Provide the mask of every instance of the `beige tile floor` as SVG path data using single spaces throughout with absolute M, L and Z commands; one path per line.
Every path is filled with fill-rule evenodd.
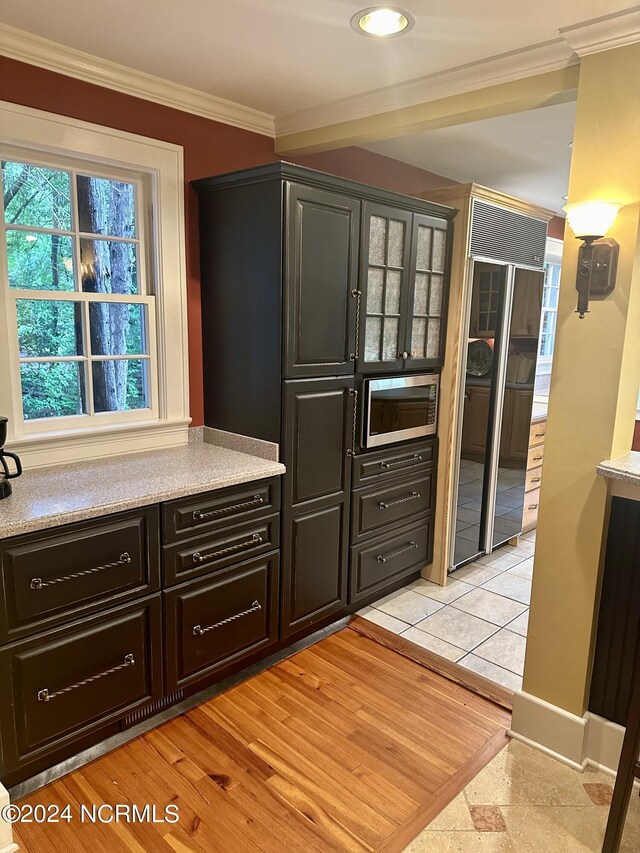
M 507 545 L 452 574 L 447 587 L 441 587 L 422 578 L 358 611 L 360 615 L 435 653 L 443 656 L 514 691 L 521 688 L 527 632 L 535 540 L 535 530 L 522 537 L 516 547 Z
M 590 769 L 580 773 L 525 745 L 512 740 L 428 826 L 406 849 L 405 853 L 538 853 L 547 852 L 552 853 L 600 853 L 613 787 L 613 776 Z M 638 853 L 640 849 L 640 801 L 635 794 L 631 800 L 620 853 Z

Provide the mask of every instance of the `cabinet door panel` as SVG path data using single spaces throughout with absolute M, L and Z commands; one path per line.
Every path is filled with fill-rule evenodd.
M 489 412 L 490 388 L 486 387 L 467 386 L 467 398 L 464 405 L 462 439 L 462 454 L 477 454 L 483 457 L 486 452 L 487 444 L 487 428 Z
M 330 380 L 299 380 L 285 383 L 285 415 L 284 460 L 287 470 L 284 480 L 283 537 L 282 636 L 288 636 L 311 626 L 324 617 L 341 612 L 346 606 L 346 583 L 349 522 L 349 496 L 351 477 L 351 456 L 346 452 L 351 449 L 354 411 L 353 378 L 335 378 Z
M 363 372 L 399 370 L 403 367 L 402 351 L 405 345 L 410 268 L 411 231 L 412 213 L 379 204 L 364 203 L 361 248 L 361 291 L 359 346 L 359 369 Z
M 347 593 L 348 541 L 348 503 L 344 500 L 302 512 L 296 512 L 290 522 L 283 555 L 283 594 L 282 637 L 289 636 L 333 614 L 337 617 L 346 607 Z
M 355 199 L 291 183 L 288 188 L 285 285 L 286 313 L 286 377 L 352 374 L 355 368 L 355 299 L 352 293 L 357 287 L 357 257 L 360 202 Z
M 351 449 L 354 400 L 352 394 L 353 378 L 326 380 L 304 380 L 285 383 L 285 423 L 284 460 L 287 470 L 285 477 L 286 501 L 287 505 L 296 505 L 332 495 L 337 498 L 345 495 L 350 483 L 351 459 L 346 450 Z
M 442 364 L 446 326 L 448 247 L 447 221 L 418 214 L 414 214 L 413 221 L 411 255 L 411 286 L 409 301 L 406 350 L 410 355 L 404 366 L 411 368 L 436 366 Z

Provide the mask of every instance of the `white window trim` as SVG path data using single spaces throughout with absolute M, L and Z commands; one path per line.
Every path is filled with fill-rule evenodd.
M 156 232 L 151 236 L 156 266 L 158 369 L 158 417 L 149 420 L 97 425 L 69 430 L 60 429 L 37 435 L 16 434 L 14 412 L 20 401 L 7 374 L 0 376 L 0 414 L 10 417 L 8 445 L 20 455 L 26 468 L 187 443 L 189 418 L 187 313 L 185 249 L 183 150 L 180 146 L 5 102 L 0 101 L 0 144 L 24 148 L 50 155 L 74 158 L 145 173 L 150 175 Z M 11 348 L 4 299 L 0 303 L 0 364 L 13 364 L 15 355 Z
M 548 237 L 546 242 L 545 259 L 545 264 L 551 263 L 561 265 L 562 261 L 563 245 L 563 241 L 556 238 L 552 238 Z M 538 362 L 540 365 L 549 364 L 552 362 L 552 356 L 542 356 L 538 355 Z

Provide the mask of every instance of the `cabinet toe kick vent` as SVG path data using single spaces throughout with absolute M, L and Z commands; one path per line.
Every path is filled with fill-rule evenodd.
M 165 696 L 133 712 L 122 719 L 120 724 L 121 730 L 125 730 L 137 724 L 167 708 L 181 701 L 184 697 L 184 691 L 181 689 Z

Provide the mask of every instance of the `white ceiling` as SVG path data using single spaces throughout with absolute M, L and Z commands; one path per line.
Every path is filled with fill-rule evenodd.
M 561 197 L 567 193 L 571 155 L 569 144 L 572 140 L 576 108 L 573 102 L 456 126 L 370 144 L 364 147 L 376 152 L 462 182 L 474 181 L 560 212 L 565 202 Z
M 556 38 L 559 28 L 630 7 L 630 0 L 519 0 L 393 0 L 416 17 L 416 27 L 404 36 L 381 41 L 356 34 L 350 27 L 350 18 L 373 0 L 181 0 L 110 0 L 96 3 L 74 0 L 51 4 L 51 0 L 1 0 L 0 21 L 76 49 L 274 115 L 278 115 L 384 87 Z

